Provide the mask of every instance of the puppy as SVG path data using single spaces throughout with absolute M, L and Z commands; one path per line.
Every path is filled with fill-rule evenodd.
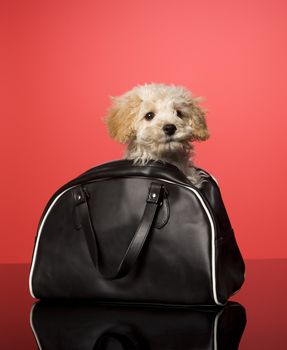
M 138 85 L 129 91 L 120 96 L 110 96 L 112 103 L 104 117 L 110 136 L 117 141 L 127 145 L 124 158 L 133 160 L 133 164 L 145 165 L 149 160 L 154 160 L 171 163 L 179 168 L 186 176 L 193 185 L 200 189 L 207 175 L 206 173 L 196 168 L 192 160 L 194 147 L 192 141 L 202 141 L 208 139 L 209 135 L 205 118 L 205 112 L 199 105 L 200 97 L 195 97 L 184 86 L 167 85 L 159 83 L 148 83 L 150 84 Z

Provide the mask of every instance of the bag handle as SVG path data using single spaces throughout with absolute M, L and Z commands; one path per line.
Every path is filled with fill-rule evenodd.
M 162 203 L 163 197 L 167 192 L 162 184 L 152 182 L 150 185 L 143 215 L 140 221 L 140 223 L 127 250 L 116 271 L 111 274 L 106 274 L 99 270 L 99 257 L 97 240 L 95 231 L 92 222 L 89 209 L 88 200 L 89 195 L 86 189 L 80 186 L 76 189 L 75 189 L 73 193 L 76 204 L 78 210 L 80 223 L 85 235 L 91 257 L 95 266 L 104 278 L 109 279 L 116 279 L 121 278 L 127 275 L 135 264 L 138 258 L 146 240 L 151 230 L 151 227 L 153 223 L 158 209 Z

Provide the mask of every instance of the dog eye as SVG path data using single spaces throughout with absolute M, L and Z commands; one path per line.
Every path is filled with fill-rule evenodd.
M 145 116 L 144 118 L 147 120 L 152 120 L 153 119 L 155 115 L 154 112 L 148 112 Z
M 183 116 L 182 112 L 179 110 L 175 111 L 177 112 L 177 116 L 180 118 L 184 117 Z

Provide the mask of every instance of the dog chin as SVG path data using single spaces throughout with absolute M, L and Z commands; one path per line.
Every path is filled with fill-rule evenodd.
M 184 150 L 184 146 L 182 142 L 176 140 L 170 139 L 168 140 L 164 141 L 166 142 L 159 143 L 158 148 L 159 153 L 165 154 L 166 153 L 170 153 L 179 152 Z

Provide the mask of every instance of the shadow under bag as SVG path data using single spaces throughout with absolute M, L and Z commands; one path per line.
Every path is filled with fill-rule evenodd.
M 117 160 L 94 167 L 63 186 L 53 195 L 46 206 L 40 220 L 36 237 L 30 273 L 30 291 L 32 296 L 38 298 L 73 298 L 94 299 L 99 301 L 183 305 L 224 305 L 230 296 L 240 289 L 244 281 L 245 266 L 217 184 L 214 178 L 206 172 L 206 180 L 200 190 L 194 186 L 176 166 L 158 161 L 151 161 L 143 166 L 132 165 L 132 160 Z

